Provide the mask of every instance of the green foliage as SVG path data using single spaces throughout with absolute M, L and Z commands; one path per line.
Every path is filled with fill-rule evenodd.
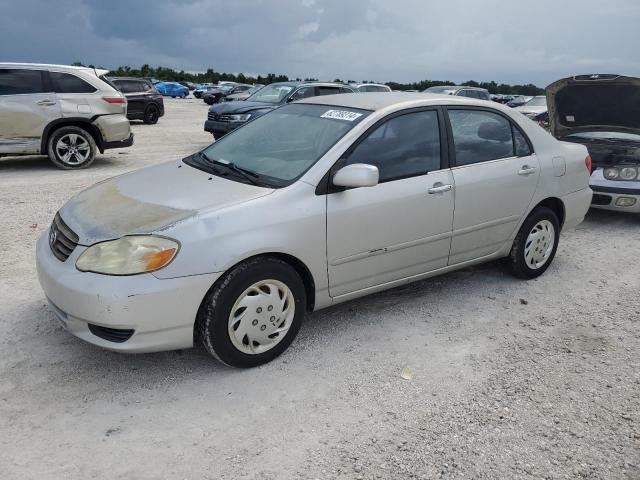
M 195 83 L 217 83 L 221 81 L 234 81 L 240 83 L 251 83 L 268 84 L 277 82 L 290 81 L 286 75 L 269 73 L 265 76 L 259 75 L 254 77 L 243 74 L 220 73 L 210 68 L 203 73 L 190 73 L 183 70 L 177 71 L 171 68 L 159 66 L 155 67 L 145 64 L 138 69 L 127 66 L 121 66 L 110 72 L 114 76 L 147 77 L 165 81 L 187 81 Z M 505 94 L 536 95 L 544 94 L 544 90 L 532 84 L 518 85 L 498 84 L 494 81 L 488 82 L 478 82 L 470 80 L 461 85 L 479 87 L 487 89 L 491 94 Z M 387 82 L 388 86 L 395 90 L 416 90 L 421 91 L 432 86 L 445 85 L 452 85 L 456 83 L 448 80 L 424 80 L 419 82 L 405 84 L 394 82 Z M 306 77 L 304 81 L 317 81 L 316 78 Z M 80 62 L 75 62 L 71 65 L 80 66 L 85 66 Z M 381 83 L 373 81 L 364 81 L 361 83 Z M 336 83 L 341 81 L 337 78 Z M 353 83 L 350 79 L 348 83 Z

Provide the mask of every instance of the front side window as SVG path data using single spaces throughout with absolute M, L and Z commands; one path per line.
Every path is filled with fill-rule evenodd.
M 94 93 L 97 89 L 85 81 L 74 75 L 66 73 L 56 72 L 50 72 L 50 77 L 52 81 L 55 93 Z
M 38 70 L 18 69 L 0 69 L 0 95 L 10 95 L 29 94 L 44 93 L 44 87 L 43 83 L 42 72 Z
M 226 135 L 202 152 L 211 163 L 231 164 L 257 175 L 270 184 L 280 186 L 289 184 L 305 172 L 314 164 L 339 140 L 349 131 L 367 117 L 369 111 L 336 106 L 311 105 L 307 104 L 289 104 L 257 118 L 238 129 Z
M 516 156 L 524 156 L 530 154 L 529 145 L 520 130 L 514 127 L 510 121 L 501 115 L 483 110 L 459 109 L 449 109 L 448 113 L 452 130 L 455 149 L 456 165 L 461 166 Z
M 348 157 L 347 164 L 362 163 L 376 166 L 379 171 L 379 182 L 383 182 L 421 175 L 441 168 L 440 131 L 437 111 L 421 111 L 401 115 L 390 119 L 377 127 L 361 142 L 357 146 Z

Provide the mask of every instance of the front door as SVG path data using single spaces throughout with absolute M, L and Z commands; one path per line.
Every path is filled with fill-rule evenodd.
M 44 72 L 39 70 L 19 69 L 8 69 L 0 68 L 0 153 L 40 153 L 41 139 L 45 126 L 61 116 L 60 106 L 54 93 L 46 91 Z
M 385 120 L 370 129 L 333 169 L 349 164 L 360 163 L 375 165 L 379 170 L 379 184 L 374 187 L 348 189 L 327 194 L 327 254 L 330 296 L 336 297 L 420 274 L 446 266 L 450 247 L 454 203 L 452 173 L 442 162 L 441 145 L 442 118 L 436 109 L 407 112 Z
M 504 116 L 491 110 L 449 108 L 448 112 L 453 142 L 453 173 L 456 195 L 450 263 L 452 265 L 496 253 L 511 236 L 531 202 L 540 176 L 539 162 L 524 135 L 517 126 Z

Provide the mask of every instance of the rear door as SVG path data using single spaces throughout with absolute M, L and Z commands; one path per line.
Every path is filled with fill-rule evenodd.
M 333 172 L 345 165 L 356 163 L 375 165 L 379 170 L 379 184 L 368 188 L 338 189 L 327 194 L 327 254 L 330 296 L 336 297 L 428 272 L 446 266 L 450 247 L 454 200 L 451 171 L 446 167 L 443 117 L 436 108 L 401 113 L 384 120 L 373 127 L 356 143 L 334 167 Z
M 60 106 L 47 81 L 46 72 L 40 70 L 0 68 L 0 153 L 40 153 L 41 139 L 45 126 L 61 116 Z
M 528 208 L 535 192 L 540 175 L 539 161 L 523 132 L 507 117 L 492 109 L 451 107 L 447 109 L 453 165 L 452 169 L 456 194 L 452 244 L 449 264 L 452 265 L 492 254 L 498 251 L 510 237 Z
M 93 113 L 91 105 L 92 95 L 97 92 L 97 88 L 81 78 L 71 73 L 63 72 L 50 71 L 49 74 L 63 116 L 71 117 L 80 115 L 87 116 Z

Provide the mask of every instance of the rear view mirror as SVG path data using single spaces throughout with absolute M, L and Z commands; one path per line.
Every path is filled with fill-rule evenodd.
M 379 172 L 378 168 L 372 165 L 359 163 L 357 164 L 348 165 L 340 169 L 334 176 L 332 182 L 336 186 L 355 188 L 360 187 L 368 187 L 377 186 L 379 179 Z

